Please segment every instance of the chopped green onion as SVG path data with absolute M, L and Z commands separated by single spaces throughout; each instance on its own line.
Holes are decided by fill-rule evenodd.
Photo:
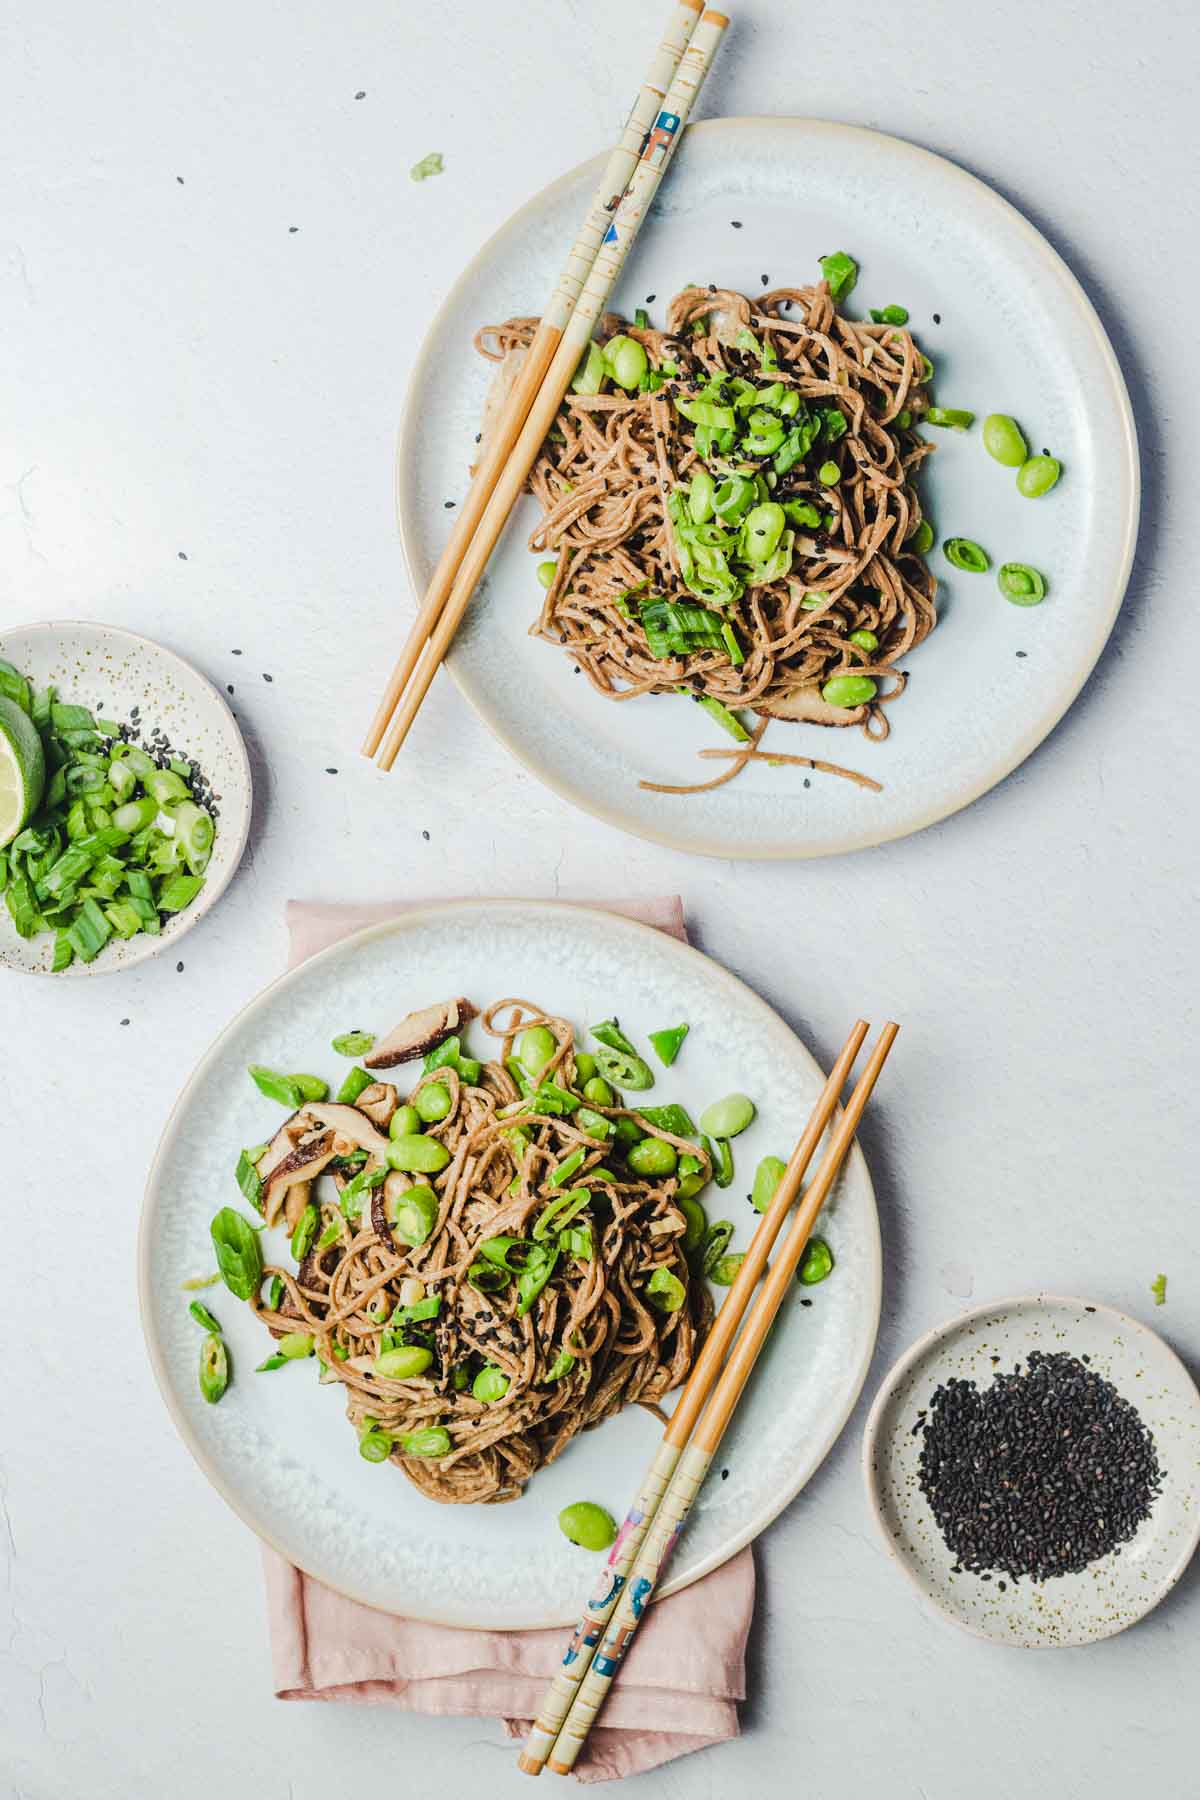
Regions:
M 846 252 L 838 251 L 824 256 L 819 260 L 822 275 L 829 287 L 831 297 L 836 304 L 847 298 L 857 282 L 859 271 L 857 263 Z

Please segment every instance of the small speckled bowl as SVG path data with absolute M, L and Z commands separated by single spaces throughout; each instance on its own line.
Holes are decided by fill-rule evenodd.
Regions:
M 1003 1300 L 964 1313 L 920 1339 L 890 1370 L 871 1409 L 864 1436 L 863 1461 L 868 1498 L 885 1546 L 920 1593 L 965 1630 L 1000 1643 L 1027 1648 L 1080 1646 L 1116 1634 L 1150 1612 L 1180 1577 L 1200 1540 L 1200 1395 L 1192 1378 L 1173 1351 L 1149 1328 L 1110 1307 L 1050 1294 Z M 938 1386 L 951 1378 L 970 1379 L 984 1389 L 996 1373 L 1010 1370 L 1035 1350 L 1084 1356 L 1136 1409 L 1153 1436 L 1165 1480 L 1148 1518 L 1131 1541 L 1081 1572 L 1040 1583 L 993 1579 L 952 1571 L 957 1560 L 945 1544 L 917 1480 L 922 1439 L 917 1420 Z
M 220 814 L 205 886 L 190 907 L 171 918 L 158 937 L 141 933 L 129 940 L 112 939 L 91 963 L 73 962 L 57 979 L 105 974 L 127 968 L 170 949 L 216 904 L 239 864 L 248 837 L 252 795 L 251 773 L 245 747 L 232 712 L 212 683 L 174 653 L 148 639 L 112 626 L 67 620 L 20 626 L 0 632 L 0 656 L 24 672 L 38 688 L 54 683 L 61 700 L 86 706 L 101 716 L 127 722 L 136 706 L 143 734 L 162 728 L 176 754 L 193 762 L 210 782 Z M 0 967 L 38 974 L 50 974 L 54 936 L 46 932 L 31 940 L 18 938 L 6 909 L 0 904 Z

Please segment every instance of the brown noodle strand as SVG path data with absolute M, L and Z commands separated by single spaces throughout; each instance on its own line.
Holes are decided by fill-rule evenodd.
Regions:
M 860 728 L 874 741 L 889 734 L 885 706 L 903 692 L 906 678 L 896 665 L 936 627 L 936 580 L 909 542 L 923 517 L 913 478 L 933 448 L 915 430 L 927 406 L 920 353 L 907 329 L 842 318 L 824 284 L 776 289 L 753 299 L 725 289 L 691 287 L 673 297 L 666 331 L 637 328 L 606 314 L 602 337 L 621 331 L 643 344 L 653 369 L 670 360 L 680 371 L 655 392 L 567 394 L 528 481 L 542 511 L 529 548 L 555 557 L 557 569 L 531 633 L 559 645 L 606 699 L 624 700 L 685 690 L 772 717 Z M 771 499 L 812 503 L 822 514 L 821 528 L 797 527 L 791 573 L 720 606 L 746 653 L 741 666 L 713 648 L 659 660 L 650 656 L 633 595 L 696 602 L 682 580 L 666 503 L 696 463 L 695 431 L 670 402 L 717 374 L 785 384 L 812 408 L 837 406 L 847 423 L 842 437 L 817 446 L 777 480 Z M 893 678 L 895 685 L 858 708 L 832 708 L 820 701 L 823 685 L 840 673 Z M 496 361 L 528 346 L 538 322 L 516 317 L 476 335 L 480 352 Z M 733 767 L 714 782 L 680 785 L 642 781 L 641 787 L 664 793 L 702 792 L 733 778 L 751 760 L 788 760 L 732 753 Z M 745 329 L 775 356 L 776 365 L 761 370 L 757 353 L 735 343 Z M 842 475 L 834 488 L 821 487 L 815 471 L 832 453 Z M 740 448 L 730 453 L 727 466 L 770 468 L 772 457 L 748 458 Z M 880 647 L 868 652 L 850 640 L 860 629 L 874 632 Z M 828 596 L 821 608 L 806 610 L 800 602 L 812 593 Z M 722 460 L 710 452 L 707 460 L 719 478 Z
M 606 1145 L 561 1116 L 520 1109 L 521 1093 L 505 1065 L 518 1032 L 533 1024 L 547 1027 L 558 1048 L 537 1079 L 575 1085 L 574 1036 L 569 1022 L 511 997 L 492 1004 L 480 1021 L 502 1046 L 472 1086 L 450 1065 L 423 1074 L 416 1089 L 438 1082 L 451 1094 L 450 1113 L 424 1133 L 444 1144 L 452 1160 L 437 1176 L 398 1176 L 397 1186 L 430 1185 L 439 1200 L 438 1220 L 426 1242 L 413 1248 L 395 1239 L 382 1208 L 394 1178 L 365 1194 L 357 1222 L 347 1221 L 334 1201 L 322 1203 L 319 1234 L 338 1223 L 337 1239 L 309 1254 L 298 1272 L 268 1266 L 263 1275 L 281 1277 L 284 1293 L 277 1311 L 256 1295 L 250 1305 L 276 1337 L 299 1330 L 311 1332 L 324 1366 L 322 1381 L 344 1386 L 348 1418 L 360 1434 L 374 1427 L 392 1439 L 390 1458 L 431 1499 L 448 1502 L 496 1502 L 516 1498 L 536 1470 L 557 1458 L 574 1436 L 633 1402 L 652 1407 L 685 1379 L 711 1320 L 712 1304 L 706 1285 L 692 1277 L 681 1246 L 687 1222 L 676 1201 L 677 1178 L 594 1181 L 591 1202 L 569 1222 L 591 1227 L 594 1256 L 560 1253 L 554 1272 L 524 1317 L 520 1316 L 515 1278 L 502 1293 L 483 1293 L 467 1279 L 485 1241 L 504 1235 L 528 1240 L 545 1206 L 604 1163 Z M 426 1374 L 403 1381 L 380 1376 L 373 1367 L 386 1329 L 412 1282 L 443 1303 L 435 1319 L 405 1328 L 406 1343 L 424 1343 L 434 1354 Z M 455 1368 L 475 1374 L 485 1363 L 500 1369 L 510 1384 L 501 1399 L 486 1404 L 452 1383 Z M 655 1311 L 641 1298 L 652 1272 L 667 1267 L 683 1285 L 684 1303 L 673 1313 Z M 405 1436 L 433 1425 L 449 1433 L 452 1448 L 441 1457 L 405 1453 Z M 553 1167 L 577 1149 L 585 1159 L 564 1188 L 549 1185 Z M 637 1112 L 615 1104 L 592 1109 L 615 1120 Z M 553 1382 L 547 1372 L 565 1352 L 575 1361 Z M 517 1124 L 529 1134 L 522 1150 L 509 1135 Z M 333 1178 L 344 1189 L 355 1170 L 343 1166 Z M 348 1138 L 338 1138 L 338 1156 L 355 1148 Z M 706 1152 L 687 1142 L 687 1152 L 706 1162 Z M 684 1144 L 656 1126 L 657 1135 Z
M 877 792 L 883 791 L 882 784 L 865 774 L 826 761 L 788 753 L 769 752 L 757 749 L 739 751 L 725 748 L 706 748 L 697 753 L 703 759 L 722 759 L 741 756 L 743 763 L 747 761 L 760 761 L 772 766 L 781 765 L 806 767 L 845 778 L 866 789 Z

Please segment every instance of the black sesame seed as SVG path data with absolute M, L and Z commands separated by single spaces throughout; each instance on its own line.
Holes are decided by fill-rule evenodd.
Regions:
M 179 185 L 184 185 L 184 179 L 181 175 L 176 175 L 176 180 Z
M 646 295 L 644 304 L 648 305 L 653 303 L 657 299 L 656 292 Z
M 233 684 L 227 684 L 227 692 L 232 696 L 235 690 Z
M 128 1026 L 131 1022 L 129 1018 L 127 1017 L 121 1019 L 119 1023 L 123 1027 Z
M 326 768 L 325 772 L 332 775 L 336 775 L 339 771 L 336 767 L 330 766 Z
M 231 651 L 231 655 L 237 656 L 241 656 L 243 653 L 241 649 L 236 648 Z
M 811 1308 L 813 1304 L 812 1299 L 806 1297 L 801 1299 L 800 1304 L 802 1307 Z
M 423 829 L 421 834 L 424 841 L 430 841 L 430 835 L 429 831 Z
M 355 93 L 354 98 L 357 101 L 366 97 L 366 90 L 360 90 Z
M 176 967 L 176 972 L 183 972 L 184 968 L 184 964 L 183 961 L 178 961 Z
M 299 228 L 295 226 L 289 226 L 289 234 L 295 234 L 298 232 Z
M 941 315 L 935 311 L 932 315 L 933 324 L 941 324 Z
M 273 676 L 263 671 L 263 680 L 268 683 L 273 683 Z
M 1017 658 L 1025 658 L 1027 655 L 1027 653 L 1019 650 L 1015 654 Z
M 730 223 L 733 229 L 743 229 L 743 222 L 739 220 L 731 220 Z
M 729 1473 L 728 1467 L 721 1470 L 721 1479 L 724 1480 L 728 1479 Z
M 179 560 L 187 561 L 188 559 L 187 554 L 181 550 L 177 554 Z
M 770 279 L 768 275 L 764 273 L 759 277 L 764 288 L 769 286 L 769 281 Z

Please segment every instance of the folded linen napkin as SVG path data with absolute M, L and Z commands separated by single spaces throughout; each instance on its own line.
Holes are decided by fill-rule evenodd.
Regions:
M 278 1699 L 371 1702 L 434 1715 L 499 1716 L 509 1738 L 523 1738 L 560 1660 L 565 1629 L 506 1632 L 456 1629 L 398 1617 L 363 1606 L 318 1583 L 265 1544 L 263 1548 L 275 1689 Z M 710 1575 L 650 1609 L 604 1709 L 603 1724 L 592 1731 L 574 1774 L 584 1783 L 630 1776 L 739 1733 L 736 1703 L 745 1696 L 744 1652 L 753 1610 L 755 1579 L 752 1555 L 748 1547 Z M 353 931 L 412 909 L 414 901 L 355 906 L 289 902 L 290 967 Z M 609 909 L 642 920 L 687 941 L 680 899 L 668 897 L 640 902 L 604 902 Z

